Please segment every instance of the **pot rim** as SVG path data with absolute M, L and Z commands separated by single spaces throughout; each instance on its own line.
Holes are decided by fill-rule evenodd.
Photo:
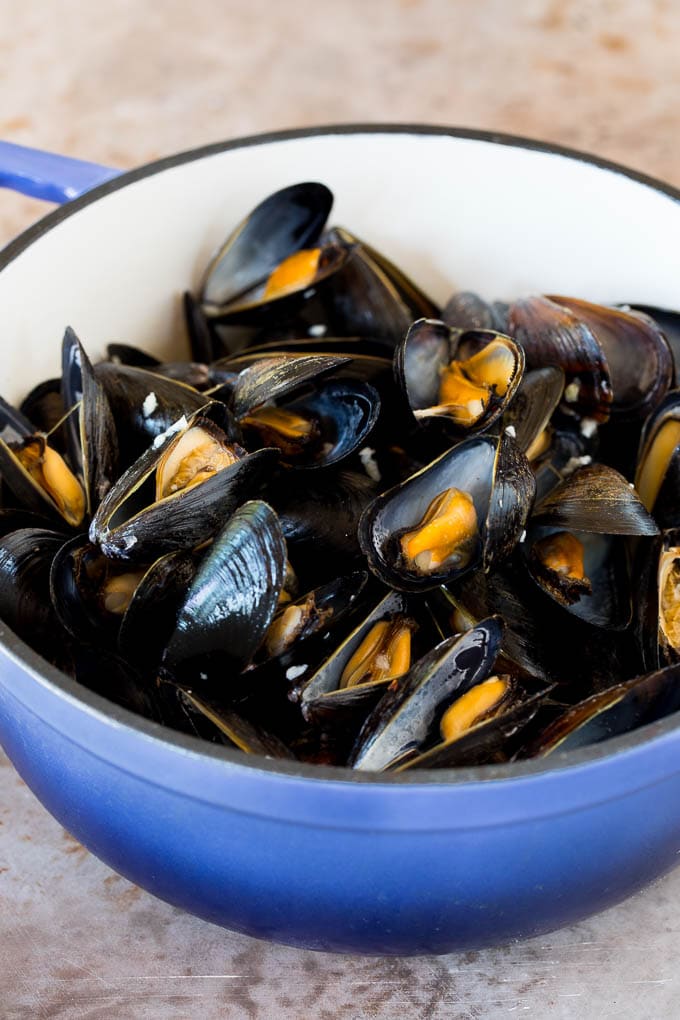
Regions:
M 125 728 L 169 746 L 183 754 L 207 758 L 251 771 L 307 780 L 328 781 L 383 787 L 486 785 L 572 770 L 579 773 L 583 767 L 654 748 L 680 734 L 680 712 L 618 737 L 574 751 L 556 752 L 548 758 L 506 764 L 417 771 L 396 774 L 363 772 L 346 768 L 275 760 L 231 750 L 170 729 L 123 708 L 94 693 L 52 666 L 5 626 L 0 623 L 0 647 L 7 651 L 16 664 L 54 695 L 67 700 L 115 729 Z M 0 253 L 0 272 L 59 223 L 107 195 L 157 173 L 231 150 L 328 135 L 404 135 L 452 137 L 560 156 L 574 162 L 581 162 L 624 177 L 680 203 L 680 189 L 617 163 L 579 150 L 530 138 L 498 132 L 427 124 L 377 123 L 343 123 L 260 133 L 189 149 L 148 163 L 118 175 L 51 212 L 17 236 Z M 680 769 L 679 760 L 673 771 Z

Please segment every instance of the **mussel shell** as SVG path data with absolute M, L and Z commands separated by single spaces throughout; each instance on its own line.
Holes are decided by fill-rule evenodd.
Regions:
M 154 374 L 179 381 L 196 389 L 204 391 L 213 383 L 208 362 L 184 361 L 163 362 L 139 348 L 130 345 L 118 343 L 108 343 L 107 348 L 107 359 L 115 364 L 123 364 L 148 370 Z
M 79 534 L 63 544 L 53 559 L 50 574 L 50 596 L 61 624 L 76 640 L 89 644 L 113 644 L 120 624 L 120 617 L 105 611 L 102 600 L 102 588 L 111 574 L 108 562 L 98 547 L 88 542 L 86 535 Z M 116 573 L 120 573 L 120 561 L 113 566 Z
M 643 419 L 658 404 L 672 384 L 674 369 L 672 353 L 664 336 L 656 322 L 644 315 L 568 297 L 551 295 L 550 300 L 569 310 L 590 329 L 604 352 L 612 386 L 611 414 L 618 419 Z
M 357 533 L 360 516 L 377 492 L 376 483 L 365 475 L 339 468 L 331 468 L 322 472 L 297 472 L 275 480 L 268 490 L 268 497 L 278 514 L 289 551 L 304 586 L 313 587 L 345 572 L 352 563 L 361 557 Z
M 511 749 L 519 734 L 531 721 L 554 686 L 538 682 L 530 683 L 525 681 L 513 683 L 509 702 L 500 714 L 478 724 L 456 739 L 449 741 L 441 741 L 417 756 L 409 759 L 394 771 L 401 772 L 406 770 L 471 766 L 508 761 L 511 756 Z
M 62 397 L 67 408 L 72 408 L 79 399 L 80 407 L 77 418 L 78 427 L 77 438 L 73 434 L 74 415 L 70 417 L 67 424 L 67 433 L 72 462 L 81 467 L 87 502 L 87 513 L 92 514 L 110 489 L 119 472 L 118 432 L 107 393 L 96 373 L 80 341 L 72 328 L 67 326 L 63 340 L 62 351 Z
M 121 458 L 124 465 L 129 465 L 154 441 L 183 416 L 189 417 L 206 405 L 207 397 L 185 383 L 158 375 L 153 371 L 132 366 L 103 362 L 94 367 L 96 378 L 101 383 L 108 398 L 116 424 Z
M 162 443 L 150 447 L 118 480 L 100 506 L 90 525 L 90 540 L 99 545 L 107 556 L 135 561 L 151 561 L 166 553 L 181 549 L 191 549 L 212 537 L 240 504 L 257 491 L 264 477 L 272 471 L 278 458 L 278 450 L 264 449 L 248 454 L 203 482 L 156 501 L 152 481 L 160 459 L 175 436 L 170 433 Z M 205 408 L 177 431 L 181 432 L 204 419 L 229 426 L 224 405 L 215 404 Z
M 212 306 L 224 306 L 235 301 L 243 294 L 267 278 L 278 265 L 294 252 L 314 245 L 319 237 L 332 207 L 333 195 L 325 185 L 315 182 L 303 182 L 278 190 L 259 203 L 234 230 L 214 255 L 206 268 L 200 291 L 201 301 Z
M 567 751 L 598 743 L 656 721 L 680 709 L 680 664 L 674 664 L 656 672 L 635 678 L 602 691 L 574 706 L 556 720 L 528 746 L 522 749 L 521 757 L 545 757 L 557 750 Z
M 69 523 L 46 489 L 36 481 L 21 463 L 14 450 L 0 437 L 0 476 L 21 507 L 41 516 L 49 518 L 52 522 L 51 527 L 69 527 Z M 38 444 L 43 455 L 48 440 L 41 432 L 31 436 L 20 440 L 18 445 L 25 443 Z
M 514 302 L 509 309 L 507 331 L 525 350 L 527 368 L 531 369 L 554 365 L 563 368 L 568 384 L 575 384 L 576 391 L 572 398 L 568 386 L 564 397 L 577 413 L 605 422 L 611 413 L 612 389 L 609 371 L 603 351 L 592 331 L 582 319 L 567 308 L 544 297 L 532 297 Z
M 513 430 L 515 441 L 524 454 L 547 426 L 562 397 L 564 388 L 564 372 L 555 366 L 547 366 L 525 373 L 510 405 L 504 410 L 502 426 Z
M 64 434 L 64 426 L 59 427 L 66 411 L 61 394 L 61 378 L 52 378 L 44 381 L 36 386 L 29 392 L 20 405 L 19 410 L 33 425 L 33 431 L 38 431 L 50 434 L 50 444 L 62 454 L 66 452 L 66 440 Z
M 445 305 L 442 311 L 441 318 L 448 325 L 456 329 L 467 330 L 497 330 L 501 332 L 506 332 L 506 322 L 497 303 L 489 304 L 476 293 L 469 291 L 454 293 Z
M 436 417 L 453 434 L 467 435 L 485 431 L 498 419 L 514 398 L 524 372 L 524 352 L 511 338 L 490 330 L 455 330 L 436 320 L 420 319 L 412 324 L 395 351 L 395 374 L 400 382 L 415 418 L 421 421 L 427 417 Z M 506 392 L 502 398 L 493 395 L 486 410 L 475 424 L 467 426 L 459 425 L 448 416 L 445 404 L 440 403 L 439 394 L 442 372 L 453 362 L 463 360 L 482 350 L 493 341 L 498 341 L 511 351 L 515 361 L 515 367 Z
M 543 591 L 569 612 L 595 626 L 619 630 L 625 629 L 630 623 L 633 610 L 631 583 L 628 566 L 626 550 L 620 538 L 597 533 L 571 532 L 583 545 L 584 572 L 592 587 L 591 593 L 570 592 L 568 580 L 548 570 L 542 568 L 542 564 L 532 555 L 534 543 L 542 538 L 563 530 L 556 527 L 535 527 L 530 530 L 526 541 L 521 548 L 527 552 L 527 565 L 529 573 Z
M 208 666 L 214 683 L 228 687 L 229 674 L 240 671 L 251 661 L 263 639 L 275 612 L 284 580 L 286 548 L 277 516 L 267 503 L 252 500 L 240 507 L 219 533 L 201 563 L 179 610 L 175 629 L 169 640 L 164 657 L 164 666 L 173 676 L 190 676 L 195 683 Z
M 357 710 L 367 711 L 380 699 L 391 682 L 388 678 L 383 681 L 358 684 L 350 687 L 340 688 L 339 683 L 345 667 L 372 627 L 380 621 L 393 619 L 398 616 L 411 617 L 413 612 L 406 595 L 396 592 L 391 592 L 379 601 L 363 619 L 317 669 L 296 687 L 295 696 L 300 702 L 304 717 L 309 721 L 335 720 L 356 714 Z
M 386 692 L 366 720 L 360 732 L 349 760 L 349 765 L 357 769 L 377 771 L 395 767 L 425 748 L 437 732 L 441 716 L 456 692 L 462 693 L 488 676 L 500 648 L 503 627 L 499 618 L 493 617 L 483 621 L 467 633 L 446 639 L 419 660 L 397 685 Z
M 208 364 L 218 357 L 221 350 L 221 345 L 217 344 L 214 337 L 200 303 L 190 292 L 185 292 L 183 296 L 183 311 L 192 359 L 199 363 Z
M 235 416 L 239 420 L 264 403 L 276 400 L 348 364 L 349 359 L 341 356 L 287 355 L 261 359 L 254 362 L 238 374 L 231 391 L 231 408 Z
M 637 459 L 637 468 L 635 478 L 635 484 L 648 508 L 662 528 L 670 528 L 680 526 L 680 444 L 675 445 L 671 451 L 657 488 L 656 497 L 652 498 L 644 490 L 643 473 L 654 442 L 663 427 L 670 422 L 680 422 L 680 390 L 671 390 L 666 396 L 646 422 L 641 433 Z
M 228 745 L 235 747 L 247 754 L 256 754 L 270 758 L 279 759 L 295 760 L 295 754 L 276 736 L 263 730 L 222 702 L 201 692 L 197 692 L 183 684 L 177 684 L 178 694 L 186 709 L 198 713 L 213 726 L 217 729 Z
M 303 447 L 300 456 L 287 458 L 282 452 L 282 462 L 293 468 L 303 470 L 325 468 L 339 464 L 347 459 L 361 446 L 369 440 L 380 413 L 380 398 L 376 390 L 368 384 L 356 381 L 337 379 L 320 385 L 314 393 L 285 404 L 285 409 L 316 421 L 320 431 L 320 438 L 308 454 Z
M 633 625 L 642 655 L 644 669 L 653 670 L 680 661 L 680 648 L 670 641 L 664 630 L 662 623 L 665 571 L 669 569 L 675 560 L 680 567 L 680 528 L 664 530 L 660 535 L 640 542 L 635 549 L 633 572 L 636 579 L 636 593 L 634 621 Z M 677 557 L 673 550 L 678 550 Z
M 572 531 L 614 535 L 653 535 L 658 533 L 658 527 L 627 480 L 612 468 L 602 464 L 591 464 L 580 468 L 553 489 L 537 506 L 532 518 L 537 523 Z
M 365 510 L 359 525 L 359 542 L 373 572 L 387 585 L 402 591 L 425 591 L 450 582 L 475 568 L 483 561 L 486 569 L 494 559 L 507 555 L 521 535 L 533 502 L 534 482 L 528 463 L 511 438 L 505 433 L 499 440 L 483 436 L 464 440 L 417 473 L 381 495 Z M 479 532 L 477 548 L 462 567 L 453 564 L 427 574 L 420 574 L 401 561 L 398 536 L 421 521 L 432 501 L 438 494 L 451 487 L 467 492 L 474 502 Z
M 35 649 L 53 661 L 59 661 L 62 653 L 62 633 L 50 599 L 49 579 L 52 560 L 64 541 L 63 535 L 48 529 L 29 527 L 13 531 L 0 537 L 0 618 Z
M 676 387 L 680 386 L 680 311 L 635 303 L 626 303 L 621 306 L 624 311 L 631 311 L 641 313 L 656 323 L 661 330 L 671 350 L 675 368 L 673 386 Z

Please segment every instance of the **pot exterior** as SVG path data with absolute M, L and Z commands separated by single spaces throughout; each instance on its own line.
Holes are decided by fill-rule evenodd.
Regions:
M 357 808 L 365 820 L 366 804 L 358 804 L 367 790 L 376 820 L 376 828 L 317 825 L 269 817 L 266 786 L 251 789 L 252 813 L 194 798 L 172 787 L 182 766 L 160 741 L 140 742 L 125 768 L 106 757 L 112 729 L 92 715 L 86 718 L 88 744 L 102 746 L 100 755 L 42 719 L 0 685 L 0 739 L 20 774 L 49 811 L 80 841 L 115 870 L 162 899 L 229 929 L 305 948 L 339 952 L 400 955 L 468 950 L 534 935 L 574 922 L 614 904 L 672 866 L 680 849 L 679 773 L 611 800 L 543 817 L 485 825 L 465 824 L 466 786 L 448 787 L 437 808 L 450 818 L 450 828 L 441 828 L 442 817 L 433 820 L 433 829 L 408 833 L 380 823 L 385 789 L 377 785 L 357 789 Z M 248 768 L 225 773 L 225 800 L 230 800 L 229 784 L 249 784 Z M 298 796 L 314 800 L 320 783 L 309 779 L 298 787 Z M 585 775 L 567 770 L 562 778 L 572 785 L 587 782 Z M 52 694 L 43 690 L 45 717 L 50 718 Z M 156 772 L 157 782 L 138 776 Z M 274 782 L 268 798 L 277 796 Z

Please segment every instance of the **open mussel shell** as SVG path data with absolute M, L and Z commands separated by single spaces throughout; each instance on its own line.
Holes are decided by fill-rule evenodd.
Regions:
M 462 698 L 469 698 L 482 690 L 483 685 L 495 684 L 502 688 L 497 701 L 476 717 L 473 709 L 465 707 L 464 712 L 469 717 L 467 725 L 454 735 L 440 738 L 432 747 L 413 758 L 409 758 L 394 770 L 398 772 L 415 769 L 460 767 L 503 762 L 510 760 L 513 748 L 521 732 L 534 718 L 554 685 L 549 685 L 531 678 L 519 678 L 500 674 L 483 681 L 452 701 L 449 710 L 462 703 Z
M 77 418 L 71 415 L 67 423 L 68 444 L 72 462 L 81 468 L 87 500 L 87 512 L 91 515 L 107 494 L 119 473 L 118 431 L 106 389 L 98 377 L 78 337 L 71 327 L 67 327 L 62 343 L 62 399 L 69 410 L 79 403 Z M 73 426 L 77 422 L 77 437 L 74 437 Z
M 333 195 L 325 185 L 315 182 L 305 182 L 292 185 L 274 192 L 255 207 L 236 228 L 214 255 L 207 267 L 200 289 L 201 300 L 204 304 L 221 307 L 233 303 L 267 277 L 289 256 L 297 251 L 314 245 L 319 238 L 332 207 Z
M 547 496 L 538 504 L 532 516 L 534 522 L 567 530 L 610 535 L 656 535 L 659 529 L 629 482 L 615 470 L 603 464 L 589 464 L 577 470 L 549 492 Z
M 522 378 L 524 367 L 524 353 L 512 339 L 490 330 L 455 330 L 436 320 L 421 319 L 411 325 L 406 335 L 395 351 L 395 370 L 416 421 L 435 416 L 456 434 L 471 434 L 484 431 L 496 421 L 513 399 Z
M 0 618 L 20 636 L 52 661 L 60 659 L 61 629 L 50 598 L 49 580 L 52 561 L 65 540 L 63 535 L 50 529 L 25 527 L 6 534 L 0 538 Z
M 402 676 L 409 668 L 413 659 L 412 646 L 424 653 L 435 641 L 433 629 L 424 619 L 422 610 L 411 604 L 407 595 L 392 591 L 380 600 L 362 620 L 329 655 L 317 670 L 295 688 L 295 698 L 299 700 L 305 719 L 319 722 L 336 720 L 354 716 L 361 710 L 365 712 L 375 704 L 395 680 L 387 642 L 391 637 L 393 645 L 401 640 L 409 650 L 399 668 Z M 380 657 L 384 660 L 379 669 L 375 660 Z M 417 636 L 424 626 L 426 633 Z
M 20 405 L 19 410 L 33 425 L 33 430 L 50 435 L 51 445 L 63 455 L 66 451 L 66 439 L 64 433 L 65 426 L 63 422 L 66 411 L 61 393 L 61 378 L 53 378 L 44 381 L 36 386 L 29 392 Z
M 545 297 L 536 296 L 516 301 L 509 307 L 507 331 L 524 349 L 528 370 L 553 365 L 564 370 L 567 384 L 564 397 L 566 404 L 574 413 L 603 422 L 609 418 L 612 402 L 612 387 L 609 369 L 602 347 L 585 321 L 569 309 Z
M 446 594 L 454 607 L 476 622 L 492 614 L 499 614 L 504 622 L 503 654 L 521 671 L 544 680 L 564 684 L 568 702 L 610 686 L 619 678 L 627 679 L 641 671 L 641 654 L 630 631 L 607 630 L 594 625 L 568 612 L 539 588 L 529 576 L 523 554 L 516 553 L 512 559 L 488 573 L 477 571 L 460 579 Z
M 651 670 L 680 661 L 680 529 L 675 528 L 664 531 L 658 536 L 640 543 L 636 548 L 633 567 L 637 592 L 634 628 L 642 654 L 644 667 Z
M 177 549 L 191 549 L 212 537 L 236 508 L 255 492 L 278 460 L 278 450 L 264 449 L 247 454 L 230 438 L 233 424 L 224 405 L 216 403 L 206 406 L 189 420 L 180 419 L 165 437 L 155 443 L 120 477 L 100 506 L 90 525 L 90 540 L 99 545 L 107 556 L 145 562 Z M 214 451 L 217 462 L 212 471 L 202 470 L 206 446 L 211 458 Z M 185 477 L 186 485 L 160 480 L 172 474 L 171 463 L 179 478 Z
M 484 563 L 485 568 L 511 551 L 524 529 L 534 496 L 534 479 L 525 457 L 511 438 L 505 434 L 498 439 L 475 437 L 463 441 L 402 483 L 382 494 L 365 510 L 359 525 L 359 542 L 373 572 L 385 583 L 399 590 L 424 591 L 452 581 Z
M 502 427 L 510 429 L 518 446 L 532 463 L 550 446 L 549 422 L 563 395 L 565 378 L 562 370 L 554 366 L 547 366 L 524 374 L 512 401 L 503 412 Z
M 604 353 L 612 387 L 611 414 L 619 420 L 643 419 L 656 407 L 672 384 L 674 373 L 673 357 L 665 336 L 655 321 L 647 316 L 629 310 L 601 305 L 575 298 L 551 295 L 550 300 L 569 311 L 592 332 Z
M 527 554 L 527 565 L 530 575 L 543 591 L 569 612 L 595 626 L 621 630 L 629 625 L 632 614 L 632 592 L 626 550 L 621 538 L 604 534 L 564 531 L 558 528 L 537 526 L 529 529 L 528 537 L 521 547 Z M 556 560 L 552 566 L 550 561 L 551 549 Z M 569 561 L 570 555 L 576 559 L 573 565 Z
M 195 719 L 197 714 L 201 717 L 203 725 L 208 724 L 215 728 L 225 744 L 237 748 L 247 754 L 258 754 L 269 758 L 295 760 L 295 755 L 277 736 L 264 730 L 219 700 L 182 684 L 176 684 L 179 701 L 186 712 Z
M 291 656 L 298 653 L 303 654 L 309 640 L 313 638 L 326 637 L 356 606 L 361 597 L 368 579 L 367 571 L 356 571 L 351 574 L 339 577 L 306 593 L 296 600 L 280 605 L 267 631 L 261 650 L 266 662 L 270 662 L 274 659 L 279 660 L 288 673 L 289 664 L 293 665 L 293 675 L 287 676 L 290 681 L 296 681 L 310 668 L 306 665 L 302 667 L 299 662 L 292 663 Z
M 87 502 L 83 486 L 61 455 L 51 447 L 46 436 L 41 433 L 34 433 L 9 442 L 0 437 L 0 476 L 20 506 L 37 514 L 48 517 L 60 525 L 76 528 L 82 524 L 86 516 Z M 4 431 L 8 438 L 14 430 L 7 426 Z
M 399 682 L 385 693 L 366 720 L 358 736 L 348 763 L 352 767 L 363 770 L 380 771 L 398 766 L 427 748 L 436 738 L 442 714 L 457 692 L 462 693 L 488 676 L 500 648 L 502 633 L 502 622 L 493 616 L 462 635 L 456 635 L 443 641 L 421 658 Z
M 193 361 L 162 361 L 139 348 L 131 345 L 119 343 L 108 343 L 107 348 L 107 359 L 115 364 L 119 364 L 146 369 L 154 374 L 177 380 L 196 389 L 206 390 L 213 382 L 208 363 Z
M 674 664 L 647 675 L 637 677 L 599 692 L 569 709 L 519 752 L 519 757 L 545 757 L 557 751 L 567 751 L 598 743 L 656 721 L 680 709 L 680 664 Z
M 344 461 L 369 439 L 380 414 L 380 399 L 376 390 L 368 384 L 350 380 L 333 380 L 321 384 L 310 394 L 289 402 L 283 402 L 280 409 L 275 409 L 275 419 L 281 414 L 280 426 L 276 419 L 273 428 L 268 427 L 269 416 L 256 412 L 253 416 L 242 419 L 245 437 L 254 430 L 260 441 L 267 446 L 274 446 L 280 449 L 282 463 L 294 468 L 303 469 L 326 468 Z M 303 435 L 298 438 L 295 431 L 301 427 Z M 288 429 L 288 421 L 293 421 L 294 429 Z
M 349 358 L 343 356 L 293 355 L 273 356 L 255 361 L 239 373 L 231 389 L 231 410 L 238 421 L 261 405 L 278 399 L 348 364 Z
M 119 438 L 119 451 L 122 463 L 127 466 L 181 417 L 190 417 L 205 405 L 208 398 L 184 382 L 159 375 L 149 369 L 110 362 L 101 362 L 95 366 L 95 375 L 105 392 L 113 413 Z
M 164 668 L 173 676 L 191 677 L 193 683 L 199 680 L 205 670 L 214 686 L 228 688 L 229 676 L 249 664 L 265 636 L 276 610 L 285 575 L 286 547 L 277 516 L 267 503 L 251 500 L 238 509 L 216 537 L 201 563 L 179 610 L 175 629 L 169 640 L 164 657 Z
M 454 293 L 442 310 L 441 319 L 448 325 L 456 329 L 467 330 L 493 330 L 503 333 L 507 332 L 507 306 L 501 302 L 488 303 L 475 292 L 464 291 Z
M 680 525 L 680 389 L 669 392 L 655 411 L 648 419 L 641 433 L 635 478 L 635 486 L 645 507 L 652 513 L 662 528 L 672 528 Z
M 402 302 L 409 311 L 411 320 L 422 317 L 431 318 L 438 316 L 438 306 L 422 289 L 382 252 L 362 240 L 344 227 L 335 227 L 328 232 L 328 236 L 350 245 L 358 246 L 362 260 L 371 265 L 374 273 L 376 266 L 396 290 Z

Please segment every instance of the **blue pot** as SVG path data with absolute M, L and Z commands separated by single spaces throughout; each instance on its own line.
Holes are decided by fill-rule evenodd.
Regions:
M 19 772 L 48 810 L 81 842 L 118 872 L 167 901 L 229 929 L 298 946 L 332 951 L 389 954 L 437 953 L 501 943 L 567 925 L 616 903 L 673 865 L 680 850 L 680 738 L 677 716 L 599 746 L 533 763 L 387 777 L 250 758 L 170 732 L 104 701 L 61 674 L 0 627 L 0 741 Z M 83 195 L 30 229 L 0 256 L 0 307 L 6 308 L 5 335 L 17 338 L 26 358 L 3 351 L 2 376 L 10 378 L 10 400 L 35 381 L 34 362 L 58 363 L 58 341 L 68 320 L 95 346 L 113 337 L 147 345 L 150 335 L 171 337 L 175 313 L 166 296 L 195 280 L 205 251 L 256 198 L 296 177 L 327 180 L 339 195 L 347 225 L 395 253 L 377 192 L 353 201 L 367 164 L 391 168 L 378 189 L 388 204 L 427 174 L 431 184 L 405 222 L 427 221 L 416 241 L 411 229 L 402 260 L 423 284 L 423 250 L 440 297 L 448 279 L 496 295 L 532 288 L 570 291 L 604 300 L 627 299 L 677 306 L 679 270 L 672 227 L 680 218 L 677 192 L 617 167 L 531 142 L 435 128 L 335 128 L 258 138 L 188 153 L 118 177 L 110 170 L 0 145 L 3 183 L 55 199 Z M 460 252 L 451 256 L 443 241 L 448 214 L 437 202 L 456 182 L 467 200 L 457 222 Z M 664 259 L 650 266 L 649 252 L 621 250 L 621 208 L 630 238 L 652 237 L 664 250 Z M 558 199 L 560 232 L 553 262 L 534 248 Z M 517 221 L 526 225 L 512 260 L 498 253 L 498 238 L 510 238 Z M 584 267 L 577 242 L 586 224 L 599 257 Z M 225 179 L 233 209 L 217 224 L 217 181 Z M 502 194 L 485 192 L 483 180 L 490 157 Z M 148 285 L 139 272 L 151 257 L 158 260 Z

